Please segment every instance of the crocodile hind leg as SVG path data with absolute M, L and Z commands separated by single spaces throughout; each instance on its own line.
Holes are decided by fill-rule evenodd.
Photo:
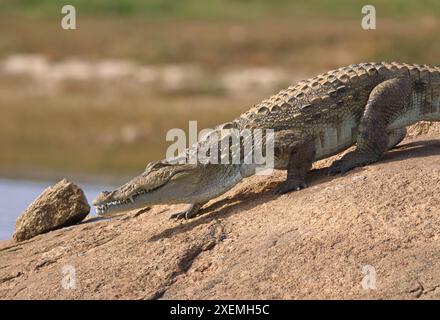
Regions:
M 411 80 L 404 78 L 398 78 L 385 81 L 381 83 L 373 89 L 371 93 L 359 126 L 359 133 L 357 137 L 356 149 L 343 156 L 341 160 L 333 162 L 329 171 L 330 174 L 344 173 L 356 167 L 362 166 L 376 162 L 389 147 L 395 145 L 400 142 L 401 136 L 396 138 L 396 131 L 392 132 L 390 137 L 387 128 L 398 115 L 403 114 L 410 104 L 411 95 L 414 88 L 414 84 Z
M 391 149 L 395 147 L 406 137 L 407 131 L 405 127 L 401 128 L 400 128 L 390 131 L 388 134 L 388 149 Z
M 303 138 L 298 140 L 295 136 L 289 136 L 289 133 L 285 134 L 281 133 L 282 137 L 278 136 L 280 142 L 284 147 L 284 151 L 281 152 L 288 155 L 287 168 L 287 179 L 278 185 L 274 190 L 274 194 L 283 194 L 292 191 L 297 191 L 308 186 L 306 181 L 307 174 L 311 168 L 315 157 L 315 146 L 314 139 L 310 138 Z M 275 152 L 280 151 L 276 144 Z

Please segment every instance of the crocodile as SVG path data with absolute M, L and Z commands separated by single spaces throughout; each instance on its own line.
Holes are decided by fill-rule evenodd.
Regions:
M 392 62 L 369 62 L 342 67 L 300 82 L 259 103 L 233 121 L 219 126 L 215 130 L 234 128 L 241 132 L 246 129 L 273 129 L 274 159 L 274 169 L 287 170 L 287 179 L 274 188 L 276 195 L 307 188 L 307 175 L 315 161 L 337 154 L 355 145 L 354 150 L 348 152 L 339 160 L 334 161 L 328 170 L 329 174 L 342 174 L 356 167 L 364 166 L 378 161 L 385 152 L 400 143 L 406 135 L 406 126 L 422 121 L 440 121 L 440 67 Z M 186 203 L 190 206 L 183 212 L 172 214 L 174 218 L 191 218 L 196 216 L 204 204 L 229 190 L 243 179 L 256 173 L 256 165 L 242 162 L 226 164 L 206 163 L 190 163 L 169 158 L 149 163 L 143 173 L 111 192 L 103 191 L 93 202 L 98 214 L 102 215 L 160 204 Z M 182 157 L 187 157 L 201 146 L 207 143 L 205 139 L 188 148 Z

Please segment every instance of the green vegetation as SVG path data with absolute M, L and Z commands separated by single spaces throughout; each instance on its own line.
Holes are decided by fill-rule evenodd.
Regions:
M 309 0 L 305 1 L 283 0 L 268 1 L 264 0 L 168 0 L 72 0 L 68 3 L 74 5 L 81 14 L 92 16 L 138 16 L 150 18 L 196 18 L 204 20 L 209 19 L 258 19 L 270 17 L 303 16 L 322 16 L 359 18 L 360 8 L 367 3 L 361 0 Z M 431 15 L 440 16 L 440 2 L 436 0 L 373 0 L 368 3 L 376 6 L 380 13 L 380 17 L 395 17 L 425 15 Z M 25 13 L 29 15 L 51 17 L 60 15 L 60 0 L 2 0 L 2 12 L 13 13 Z

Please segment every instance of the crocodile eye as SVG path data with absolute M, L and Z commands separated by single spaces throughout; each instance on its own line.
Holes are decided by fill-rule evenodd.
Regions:
M 173 175 L 170 179 L 171 180 L 177 180 L 185 177 L 189 175 L 189 173 L 187 172 L 177 172 L 177 173 Z
M 141 189 L 137 190 L 134 194 L 134 196 L 138 196 L 144 194 L 148 192 L 149 191 L 144 189 Z

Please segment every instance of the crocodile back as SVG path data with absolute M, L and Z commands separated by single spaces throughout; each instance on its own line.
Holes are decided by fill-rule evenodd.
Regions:
M 401 63 L 376 63 L 372 62 L 356 64 L 336 69 L 307 80 L 302 81 L 278 93 L 256 105 L 248 111 L 240 116 L 238 122 L 241 128 L 269 128 L 277 130 L 290 129 L 297 129 L 307 135 L 314 132 L 323 125 L 330 125 L 344 122 L 348 117 L 355 120 L 361 117 L 370 93 L 375 86 L 388 79 L 399 77 L 412 77 L 415 81 L 424 82 L 428 84 L 435 78 L 440 78 L 440 68 Z

